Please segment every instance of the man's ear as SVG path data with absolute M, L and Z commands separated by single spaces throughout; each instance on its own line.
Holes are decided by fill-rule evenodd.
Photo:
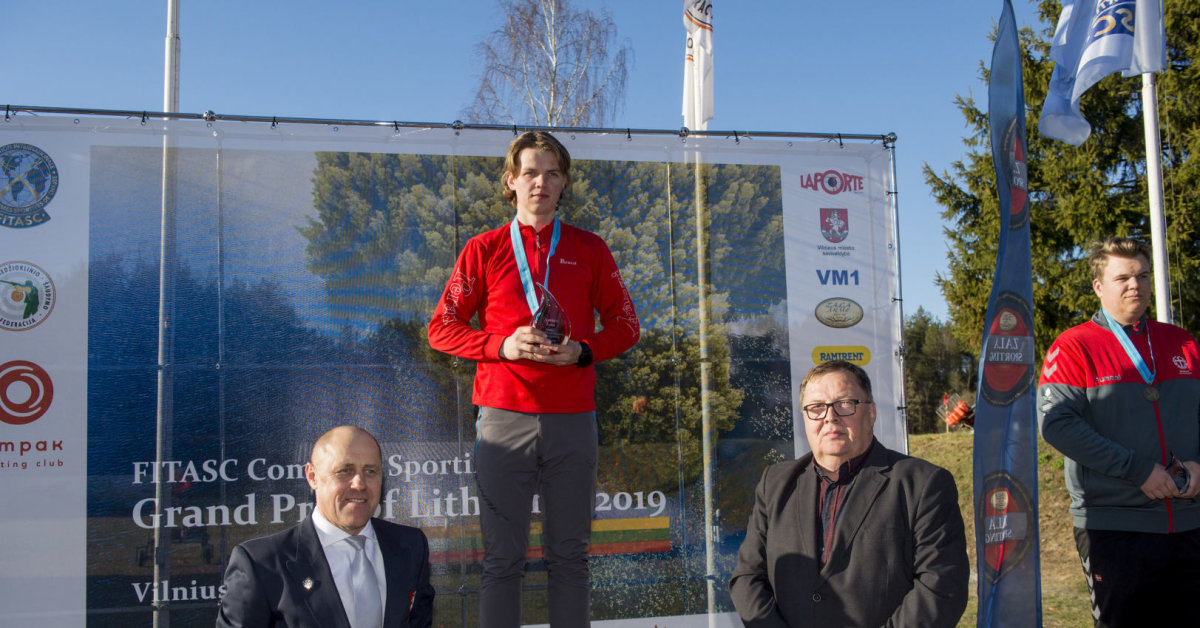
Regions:
M 314 492 L 316 489 L 316 470 L 310 461 L 305 466 L 305 477 L 310 487 Z

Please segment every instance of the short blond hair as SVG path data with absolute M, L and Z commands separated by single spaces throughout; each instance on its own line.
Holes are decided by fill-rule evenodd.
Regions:
M 1103 241 L 1095 241 L 1089 244 L 1088 248 L 1089 254 L 1089 261 L 1093 274 L 1093 280 L 1102 280 L 1110 257 L 1117 257 L 1131 259 L 1141 256 L 1146 260 L 1147 264 L 1151 264 L 1151 249 L 1142 241 L 1134 238 L 1124 237 L 1110 237 Z

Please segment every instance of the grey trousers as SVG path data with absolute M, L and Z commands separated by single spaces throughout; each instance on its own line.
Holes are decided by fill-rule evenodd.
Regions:
M 594 412 L 567 414 L 531 414 L 481 407 L 477 424 L 476 479 L 479 492 L 481 525 L 485 553 L 480 588 L 480 627 L 485 628 L 515 628 L 521 625 L 522 582 L 528 545 L 533 494 L 539 494 L 539 508 L 544 517 L 542 538 L 548 575 L 549 624 L 554 628 L 589 626 L 589 581 L 588 550 L 595 503 L 598 444 Z

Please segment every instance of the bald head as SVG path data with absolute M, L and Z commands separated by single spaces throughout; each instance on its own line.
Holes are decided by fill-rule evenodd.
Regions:
M 330 429 L 317 439 L 310 454 L 310 462 L 315 462 L 319 456 L 327 455 L 332 449 L 337 450 L 337 443 L 352 440 L 356 437 L 364 437 L 370 440 L 375 446 L 381 460 L 381 449 L 375 438 L 367 431 L 356 426 L 343 425 Z
M 358 534 L 374 514 L 381 497 L 383 471 L 381 449 L 375 438 L 366 431 L 354 426 L 339 426 L 328 431 L 317 440 L 305 469 L 306 478 L 316 497 L 317 510 L 331 523 L 350 534 Z

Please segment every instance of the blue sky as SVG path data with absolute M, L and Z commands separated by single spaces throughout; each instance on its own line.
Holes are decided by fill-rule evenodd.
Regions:
M 990 35 L 1003 5 L 1002 0 L 850 0 L 807 2 L 800 0 L 714 0 L 715 115 L 710 130 L 896 133 L 901 261 L 905 315 L 922 308 L 945 320 L 947 306 L 932 280 L 946 269 L 946 247 L 940 213 L 920 172 L 925 163 L 940 173 L 964 155 L 965 122 L 953 103 L 956 95 L 972 95 L 986 107 L 986 89 L 979 76 L 980 64 L 991 57 Z M 481 67 L 475 46 L 503 19 L 494 0 L 419 2 L 408 0 L 353 0 L 337 3 L 302 0 L 181 0 L 180 110 L 186 112 L 448 123 L 458 118 L 474 96 Z M 6 8 L 4 35 L 6 80 L 0 88 L 1 104 L 161 111 L 162 107 L 167 0 L 111 0 L 101 3 L 60 0 L 40 0 Z M 635 56 L 624 106 L 611 125 L 615 127 L 674 129 L 680 128 L 684 33 L 680 0 L 573 0 L 576 7 L 610 10 L 621 40 L 631 44 Z M 1036 8 L 1023 0 L 1014 0 L 1018 26 L 1034 25 Z

